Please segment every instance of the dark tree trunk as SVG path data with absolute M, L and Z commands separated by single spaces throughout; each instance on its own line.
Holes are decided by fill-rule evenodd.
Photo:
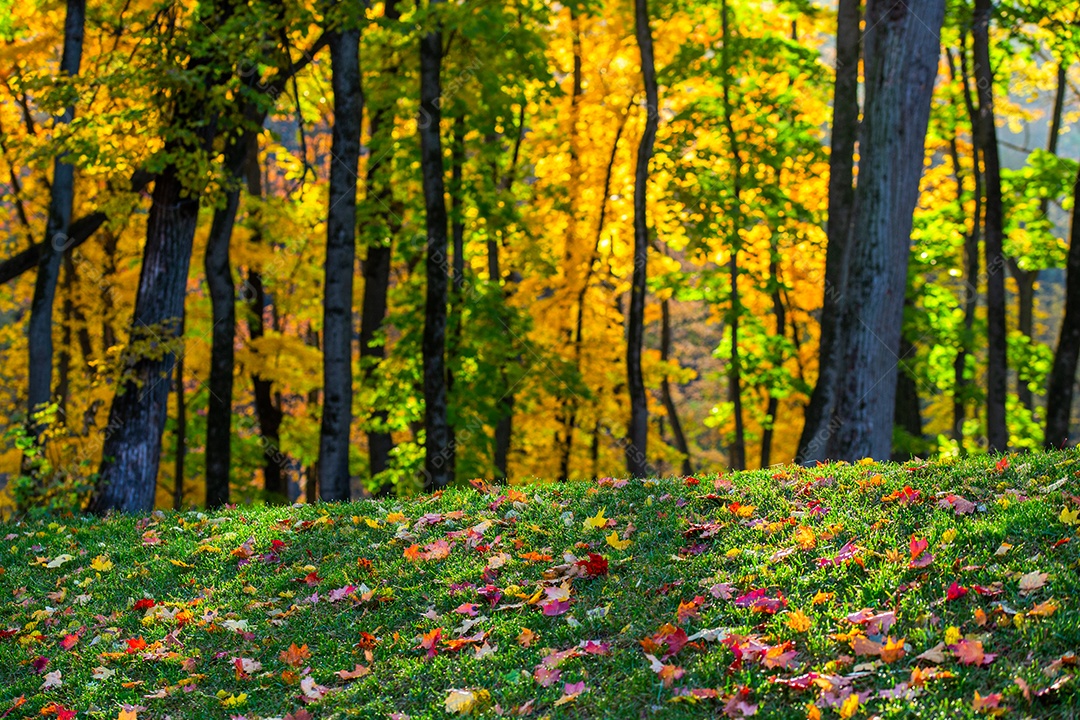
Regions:
M 369 243 L 366 258 L 363 264 L 364 290 L 360 331 L 360 355 L 363 381 L 369 384 L 375 381 L 375 371 L 385 357 L 385 348 L 379 338 L 387 312 L 387 298 L 390 280 L 393 240 L 399 225 L 391 213 L 386 210 L 391 198 L 390 182 L 392 173 L 389 161 L 394 142 L 392 133 L 395 116 L 393 102 L 376 103 L 369 100 L 371 161 L 367 171 L 368 194 L 376 200 L 374 211 L 379 213 L 383 221 L 373 224 L 381 231 L 386 228 L 384 237 L 375 238 Z M 390 454 L 394 446 L 391 434 L 385 429 L 389 413 L 384 409 L 376 409 L 372 415 L 372 428 L 367 430 L 370 476 L 374 477 L 388 469 Z M 401 17 L 394 0 L 386 0 L 384 13 L 387 20 L 396 21 Z M 399 75 L 398 62 L 393 62 L 381 74 L 392 81 Z M 387 494 L 393 490 L 392 485 L 383 485 L 378 494 Z
M 1048 384 L 1046 432 L 1044 442 L 1047 447 L 1063 447 L 1069 439 L 1072 401 L 1078 358 L 1080 354 L 1080 173 L 1073 188 L 1074 201 L 1067 266 L 1065 308 L 1061 329 Z
M 440 132 L 441 116 L 440 99 L 441 91 L 442 34 L 437 27 L 420 38 L 420 111 L 419 128 L 427 236 L 426 263 L 427 284 L 423 338 L 423 366 L 425 409 L 425 490 L 430 492 L 445 487 L 453 478 L 449 462 L 452 452 L 447 415 L 447 396 L 445 354 L 445 340 L 447 313 L 447 216 L 444 185 L 444 170 Z
M 785 336 L 787 327 L 786 310 L 781 293 L 781 286 L 778 261 L 779 257 L 779 250 L 774 242 L 771 248 L 770 267 L 770 282 L 774 284 L 772 295 L 773 310 L 776 321 L 776 335 L 782 338 Z M 763 430 L 761 450 L 760 467 L 765 468 L 770 466 L 772 445 L 775 424 L 779 406 L 779 399 L 770 391 L 766 411 L 766 424 Z
M 1004 452 L 1008 446 L 1008 434 L 1006 412 L 1007 378 L 1007 344 L 1005 298 L 1005 259 L 1003 253 L 1003 224 L 1000 167 L 995 122 L 993 98 L 993 70 L 990 64 L 989 33 L 991 6 L 990 0 L 975 0 L 973 23 L 973 42 L 975 81 L 979 102 L 979 118 L 976 128 L 976 144 L 981 150 L 985 172 L 986 197 L 984 250 L 987 280 L 987 339 L 988 353 L 987 376 L 987 433 L 988 449 L 992 452 Z
M 644 318 L 649 238 L 647 219 L 647 196 L 650 160 L 652 156 L 659 120 L 658 86 L 655 72 L 653 42 L 646 0 L 635 0 L 635 27 L 646 96 L 646 121 L 636 160 L 634 195 L 634 242 L 632 283 L 629 313 L 627 320 L 627 381 L 630 399 L 631 416 L 624 450 L 629 474 L 633 477 L 643 477 L 648 473 L 647 450 L 648 420 L 647 400 L 641 364 L 644 333 Z
M 731 304 L 728 321 L 730 329 L 731 343 L 728 372 L 728 397 L 733 406 L 734 433 L 729 450 L 729 464 L 732 470 L 742 470 L 746 468 L 745 434 L 743 418 L 741 390 L 741 373 L 739 347 L 739 322 L 742 311 L 738 283 L 739 272 L 738 257 L 741 246 L 739 235 L 742 220 L 740 208 L 741 202 L 741 156 L 732 118 L 733 113 L 730 96 L 730 78 L 732 67 L 729 49 L 731 38 L 726 0 L 722 0 L 721 7 L 723 65 L 724 69 L 723 86 L 724 120 L 729 140 L 733 162 L 732 178 L 733 222 L 728 269 L 731 297 Z
M 350 433 L 352 413 L 353 280 L 355 260 L 356 225 L 356 197 L 363 103 L 360 83 L 359 46 L 360 33 L 358 29 L 344 29 L 332 34 L 330 41 L 334 103 L 334 122 L 332 139 L 325 281 L 323 336 L 324 390 L 319 459 L 319 491 L 322 499 L 328 501 L 345 501 L 350 499 L 351 489 L 349 465 Z
M 453 135 L 451 147 L 451 178 L 449 192 L 451 203 L 452 271 L 451 318 L 448 357 L 454 359 L 459 357 L 461 344 L 464 296 L 464 196 L 463 167 L 465 155 L 465 122 L 463 115 L 455 118 L 453 125 Z M 456 478 L 458 445 L 455 426 L 448 422 L 448 456 L 447 463 L 451 479 Z M 448 361 L 446 373 L 448 398 L 453 398 L 454 380 L 453 363 Z
M 147 226 L 147 236 L 131 331 L 131 347 L 125 359 L 125 378 L 113 402 L 105 435 L 98 487 L 89 508 L 97 513 L 112 509 L 130 512 L 153 510 L 162 434 L 166 418 L 170 382 L 182 325 L 186 284 L 194 234 L 198 218 L 198 200 L 186 194 L 176 167 L 170 164 L 160 175 L 155 184 Z
M 693 474 L 690 451 L 676 407 L 672 397 L 670 383 L 666 371 L 661 382 L 661 395 L 672 430 L 675 441 L 676 447 L 682 455 L 681 472 L 683 476 L 688 476 Z M 661 303 L 661 361 L 666 363 L 670 360 L 671 340 L 671 328 L 670 323 L 669 300 L 665 298 Z
M 836 64 L 828 194 L 828 213 L 825 285 L 822 305 L 818 379 L 805 412 L 805 421 L 798 447 L 797 462 L 811 464 L 824 459 L 841 375 L 844 342 L 842 335 L 843 304 L 851 253 L 850 238 L 854 199 L 854 148 L 859 126 L 858 86 L 859 82 L 860 28 L 860 0 L 840 0 L 838 5 Z
M 897 373 L 896 382 L 896 398 L 893 421 L 894 426 L 901 428 L 912 438 L 920 441 L 923 437 L 923 432 L 920 402 L 917 383 L 910 373 L 906 366 L 914 354 L 914 348 L 911 342 L 901 336 L 900 349 L 900 366 Z M 912 458 L 912 453 L 900 450 L 894 447 L 891 458 L 896 462 Z
M 938 36 L 944 15 L 944 0 L 920 0 L 907 4 L 891 5 L 889 0 L 870 0 L 867 7 L 865 46 L 866 103 L 860 139 L 860 159 L 853 226 L 858 242 L 852 249 L 844 302 L 845 347 L 840 389 L 827 456 L 835 459 L 852 460 L 868 457 L 885 461 L 891 454 L 894 407 L 911 230 L 923 166 L 924 145 L 939 54 Z
M 177 407 L 177 412 L 175 434 L 174 481 L 173 494 L 173 509 L 179 511 L 183 509 L 186 452 L 186 403 L 184 385 L 184 369 L 183 354 L 177 357 L 175 385 L 175 395 Z
M 45 235 L 38 260 L 38 270 L 32 302 L 28 333 L 29 357 L 29 387 L 28 398 L 30 426 L 32 432 L 37 435 L 43 429 L 33 420 L 33 413 L 39 410 L 50 401 L 52 389 L 53 351 L 52 337 L 53 325 L 53 307 L 62 258 L 71 243 L 69 235 L 74 197 L 74 166 L 65 161 L 65 154 L 59 154 L 54 162 L 54 172 Z M 81 62 L 86 6 L 85 0 L 67 0 L 63 48 L 60 69 L 61 74 L 70 77 L 78 76 Z M 73 119 L 75 109 L 73 104 L 66 107 L 63 112 L 55 121 L 56 126 L 68 125 Z
M 282 505 L 288 501 L 287 480 L 284 473 L 286 459 L 280 448 L 280 428 L 283 417 L 280 394 L 274 393 L 271 381 L 253 373 L 252 380 L 255 412 L 262 441 L 264 491 L 266 502 Z M 249 314 L 248 327 L 251 340 L 255 341 L 265 336 L 265 322 L 264 317 L 267 307 L 267 298 L 261 274 L 257 271 L 252 270 L 248 272 Z M 247 137 L 247 147 L 245 171 L 248 194 L 253 198 L 262 198 L 262 182 L 258 156 L 258 140 L 252 132 Z M 263 242 L 260 227 L 256 225 L 253 242 Z

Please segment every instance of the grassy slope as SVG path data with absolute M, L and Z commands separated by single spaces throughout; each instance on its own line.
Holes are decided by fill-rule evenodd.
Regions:
M 639 641 L 675 621 L 679 602 L 706 597 L 699 616 L 682 623 L 688 633 L 719 626 L 772 644 L 794 641 L 794 670 L 768 669 L 755 660 L 730 673 L 733 651 L 717 641 L 685 648 L 668 662 L 686 670 L 673 688 L 713 688 L 725 695 L 746 684 L 761 717 L 803 717 L 820 690 L 797 691 L 767 681 L 805 671 L 847 676 L 874 657 L 854 657 L 850 643 L 829 636 L 854 629 L 844 616 L 864 608 L 898 613 L 891 635 L 907 639 L 907 656 L 856 675 L 856 691 L 886 690 L 910 678 L 916 655 L 943 641 L 948 625 L 982 641 L 997 660 L 981 667 L 961 666 L 949 652 L 940 667 L 956 677 L 930 681 L 917 699 L 870 699 L 855 717 L 973 717 L 972 696 L 1001 692 L 1013 716 L 1067 717 L 1080 705 L 1079 683 L 1070 682 L 1045 699 L 1026 702 L 1013 678 L 1025 678 L 1034 692 L 1077 670 L 1067 665 L 1051 678 L 1043 669 L 1080 645 L 1078 539 L 1050 547 L 1076 531 L 1058 519 L 1069 494 L 1080 494 L 1080 453 L 1018 456 L 1001 472 L 985 457 L 943 466 L 844 466 L 733 475 L 734 488 L 713 494 L 712 477 L 695 486 L 676 481 L 632 482 L 620 488 L 581 483 L 523 487 L 525 500 L 491 507 L 497 496 L 459 488 L 435 498 L 281 508 L 239 508 L 208 516 L 193 512 L 144 518 L 78 519 L 59 524 L 1 526 L 0 629 L 18 631 L 0 641 L 0 714 L 26 696 L 9 717 L 32 716 L 54 702 L 87 717 L 117 718 L 123 703 L 143 706 L 139 718 L 280 717 L 303 708 L 301 683 L 282 678 L 290 666 L 279 657 L 291 644 L 306 645 L 312 655 L 293 671 L 335 691 L 306 706 L 314 717 L 448 717 L 444 704 L 449 688 L 488 689 L 487 716 L 533 701 L 534 717 L 714 717 L 724 701 L 677 702 L 652 670 Z M 607 577 L 573 579 L 570 611 L 548 618 L 535 606 L 503 609 L 535 591 L 567 551 L 584 558 L 589 548 L 609 558 Z M 786 595 L 790 610 L 802 609 L 812 621 L 806 633 L 789 628 L 787 615 L 757 613 L 708 592 L 715 583 L 731 583 L 738 595 L 761 586 Z M 493 653 L 477 660 L 474 644 L 452 652 L 442 641 L 433 660 L 417 647 L 419 635 L 439 627 L 450 640 L 464 617 L 454 609 L 471 601 L 483 617 L 466 635 L 485 630 Z M 531 674 L 545 656 L 586 640 L 608 642 L 612 652 L 566 659 L 558 681 L 543 688 Z M 490 519 L 481 550 L 456 537 L 446 559 L 406 559 L 404 550 L 416 542 L 419 548 Z M 513 557 L 491 577 L 505 595 L 494 610 L 472 587 L 452 591 L 451 583 L 485 585 L 484 566 L 501 551 Z M 621 551 L 605 543 L 606 530 L 586 529 L 582 522 L 604 507 L 621 539 L 633 523 L 632 545 Z M 713 521 L 725 526 L 698 554 L 684 553 L 688 523 Z M 993 600 L 972 593 L 948 603 L 945 590 L 954 579 L 963 585 L 1003 583 L 1004 593 Z M 934 494 L 951 491 L 985 506 L 966 516 L 936 506 Z M 908 568 L 911 535 L 928 538 L 935 561 L 924 569 Z M 817 562 L 854 540 L 862 563 L 820 568 Z M 794 547 L 797 525 L 813 528 L 817 546 L 771 560 L 777 550 Z M 354 596 L 330 603 L 328 593 L 351 583 L 376 590 L 370 603 Z M 1017 578 L 1034 570 L 1049 573 L 1046 586 L 1023 596 Z M 1009 618 L 1051 597 L 1061 606 L 1051 617 Z M 907 485 L 921 491 L 920 502 L 883 504 L 882 497 Z M 144 596 L 165 604 L 165 615 L 187 610 L 190 618 L 153 618 L 163 609 L 135 610 L 132 605 Z M 239 680 L 233 663 L 238 656 L 261 662 L 262 668 Z M 574 700 L 557 706 L 566 684 L 582 681 L 588 690 Z M 333 675 L 360 662 L 371 670 L 349 683 Z M 363 631 L 378 637 L 370 663 L 357 646 Z M 423 514 L 455 512 L 463 517 L 417 527 Z M 251 537 L 255 555 L 245 565 L 231 552 Z M 40 690 L 47 673 L 60 670 L 62 687 Z M 749 519 L 731 513 L 731 501 L 756 507 Z M 528 649 L 517 642 L 525 627 L 539 635 Z M 821 518 L 803 513 L 815 499 L 828 510 Z M 284 543 L 276 558 L 260 559 L 275 539 Z M 129 654 L 127 640 L 142 637 L 149 647 Z M 106 555 L 113 568 L 93 571 L 91 561 Z M 43 566 L 64 553 L 74 557 L 57 568 Z M 71 650 L 60 646 L 66 634 L 80 634 Z M 983 628 L 973 618 L 978 607 L 990 615 Z M 116 673 L 105 680 L 91 677 L 100 666 Z M 218 692 L 247 699 L 228 707 Z M 811 604 L 819 590 L 836 596 L 820 604 Z M 31 664 L 39 656 L 50 660 L 41 674 Z M 408 522 L 387 522 L 393 512 L 404 513 Z M 528 552 L 550 555 L 554 560 L 522 558 Z M 994 556 L 1003 541 L 1014 546 L 1005 555 Z M 1066 482 L 1046 494 L 1043 489 L 1063 477 Z M 837 709 L 824 707 L 822 717 L 838 717 Z M 317 586 L 302 580 L 317 570 Z M 305 602 L 317 589 L 321 602 Z M 918 583 L 898 596 L 899 585 Z

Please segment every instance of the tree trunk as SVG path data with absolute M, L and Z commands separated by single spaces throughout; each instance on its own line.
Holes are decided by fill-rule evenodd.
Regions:
M 900 356 L 901 365 L 898 369 L 896 380 L 896 400 L 893 420 L 894 426 L 901 428 L 911 437 L 917 440 L 921 440 L 923 436 L 921 409 L 917 383 L 904 366 L 904 361 L 913 355 L 914 349 L 912 343 L 905 338 L 901 336 L 900 347 Z M 902 461 L 912 458 L 911 452 L 902 452 L 894 447 L 891 457 L 893 461 Z
M 465 123 L 463 114 L 454 119 L 451 149 L 451 180 L 449 190 L 451 204 L 452 270 L 453 274 L 450 304 L 452 315 L 451 329 L 447 356 L 454 359 L 459 358 L 462 334 L 464 275 L 465 271 L 464 252 L 464 196 L 463 167 L 465 156 Z M 455 427 L 448 422 L 448 455 L 447 464 L 452 481 L 456 476 L 458 446 Z M 452 364 L 448 363 L 446 373 L 448 399 L 454 394 L 454 374 Z
M 426 263 L 427 284 L 423 338 L 423 364 L 425 411 L 425 490 L 430 492 L 445 487 L 452 479 L 452 469 L 449 464 L 452 452 L 447 415 L 447 397 L 445 355 L 445 339 L 447 312 L 447 216 L 444 185 L 444 170 L 440 132 L 441 116 L 440 98 L 441 91 L 442 34 L 438 26 L 420 38 L 420 115 L 419 128 L 427 236 Z
M 183 354 L 177 357 L 175 385 L 175 393 L 177 409 L 175 436 L 175 444 L 173 502 L 173 509 L 179 511 L 183 509 L 185 470 L 186 446 L 186 404 L 184 386 L 184 369 Z
M 677 448 L 682 455 L 681 472 L 683 476 L 689 476 L 693 474 L 690 451 L 676 407 L 672 397 L 670 383 L 666 371 L 661 382 L 661 391 L 662 399 L 670 423 Z M 669 304 L 669 300 L 665 298 L 661 303 L 661 361 L 665 363 L 669 361 L 671 345 L 671 334 Z
M 324 389 L 319 458 L 319 492 L 322 499 L 328 501 L 345 501 L 350 499 L 349 451 L 352 409 L 353 280 L 355 261 L 356 224 L 356 197 L 363 103 L 360 82 L 359 51 L 360 30 L 343 29 L 332 34 L 330 40 L 334 102 L 334 119 L 332 140 L 325 280 L 323 336 Z
M 50 402 L 52 389 L 53 351 L 53 308 L 62 257 L 70 245 L 69 231 L 74 200 L 74 166 L 65 161 L 66 154 L 59 154 L 54 162 L 54 172 L 45 235 L 38 260 L 38 270 L 32 302 L 28 333 L 29 357 L 29 389 L 28 393 L 29 425 L 33 434 L 39 435 L 42 429 L 32 415 Z M 86 8 L 85 0 L 67 0 L 63 47 L 60 68 L 61 75 L 74 78 L 78 75 L 81 62 Z M 75 107 L 68 105 L 54 123 L 57 128 L 70 124 L 74 117 Z
M 1057 347 L 1049 379 L 1047 401 L 1047 418 L 1044 442 L 1048 448 L 1063 447 L 1069 440 L 1072 400 L 1078 360 L 1080 353 L 1080 172 L 1073 189 L 1074 202 L 1070 236 L 1070 244 L 1067 263 L 1065 310 Z
M 730 96 L 730 78 L 732 67 L 729 51 L 731 36 L 726 0 L 722 0 L 721 6 L 723 69 L 723 100 L 724 120 L 729 140 L 733 163 L 732 178 L 733 213 L 730 255 L 728 266 L 731 300 L 728 322 L 730 327 L 731 343 L 728 372 L 728 400 L 733 404 L 734 434 L 729 450 L 729 464 L 732 470 L 742 470 L 746 468 L 745 433 L 743 418 L 741 390 L 741 373 L 738 336 L 741 305 L 738 283 L 739 271 L 738 256 L 741 246 L 739 231 L 741 227 L 741 155 L 733 123 L 733 113 Z
M 780 290 L 781 286 L 779 275 L 778 255 L 779 251 L 774 240 L 771 247 L 770 268 L 770 282 L 775 284 L 772 294 L 773 311 L 776 321 L 776 335 L 782 338 L 785 336 L 787 327 L 786 310 Z M 770 466 L 773 435 L 779 406 L 779 399 L 770 391 L 766 412 L 766 424 L 763 430 L 760 461 L 760 468 L 766 468 Z
M 854 212 L 854 236 L 860 240 L 852 249 L 844 302 L 845 349 L 841 383 L 827 456 L 835 459 L 854 460 L 869 456 L 883 461 L 890 457 L 900 342 L 912 224 L 923 166 L 925 137 L 939 53 L 938 33 L 944 16 L 944 0 L 921 0 L 907 4 L 891 5 L 889 0 L 870 0 L 867 7 L 865 46 L 865 110 L 860 139 L 860 160 Z
M 1007 343 L 1005 297 L 1005 259 L 1003 253 L 1003 225 L 1000 169 L 993 99 L 993 70 L 990 64 L 989 44 L 990 0 L 975 0 L 973 23 L 973 42 L 975 81 L 979 100 L 979 118 L 976 128 L 976 143 L 982 153 L 985 172 L 986 197 L 984 250 L 987 280 L 987 338 L 988 354 L 987 377 L 987 439 L 989 452 L 1004 452 L 1008 446 L 1008 434 L 1006 412 L 1007 378 Z
M 648 411 L 641 362 L 644 333 L 644 318 L 649 238 L 647 219 L 647 190 L 650 160 L 652 156 L 659 120 L 658 86 L 655 72 L 653 42 L 647 5 L 647 0 L 635 0 L 635 27 L 646 96 L 646 121 L 636 160 L 634 195 L 634 258 L 629 314 L 627 320 L 627 380 L 631 409 L 631 416 L 624 450 L 629 474 L 633 477 L 644 477 L 648 471 L 647 453 Z
M 860 43 L 860 0 L 839 0 L 837 21 L 837 50 L 828 194 L 828 212 L 825 284 L 821 314 L 821 329 L 818 379 L 805 412 L 805 421 L 798 447 L 797 462 L 809 464 L 824 460 L 829 435 L 833 430 L 831 423 L 841 376 L 844 342 L 842 334 L 843 304 L 851 254 L 851 227 L 854 199 L 854 148 L 859 126 L 858 90 Z
M 205 269 L 212 310 L 211 351 L 205 447 L 206 507 L 214 509 L 230 501 L 231 443 L 232 434 L 235 322 L 235 292 L 230 261 L 229 247 L 240 198 L 240 188 L 235 186 L 247 149 L 247 139 L 242 137 L 228 147 L 225 172 L 226 192 L 225 205 L 214 212 L 205 253 Z
M 369 244 L 366 258 L 363 264 L 364 290 L 360 331 L 360 355 L 363 381 L 367 384 L 375 382 L 375 371 L 385 358 L 384 344 L 378 340 L 387 312 L 387 298 L 390 280 L 393 240 L 398 224 L 386 209 L 390 199 L 392 169 L 387 161 L 394 144 L 392 133 L 395 116 L 393 102 L 376 103 L 369 102 L 371 161 L 366 172 L 369 195 L 375 198 L 375 211 L 380 213 L 383 222 L 374 224 L 379 230 L 386 226 L 386 235 Z M 388 468 L 390 454 L 394 446 L 391 434 L 385 429 L 388 421 L 388 412 L 384 409 L 376 409 L 372 415 L 372 426 L 367 431 L 370 477 L 377 476 Z M 386 20 L 397 21 L 400 17 L 395 0 L 386 0 L 384 12 Z M 383 72 L 384 77 L 396 79 L 399 73 L 398 62 L 393 62 Z M 393 490 L 392 485 L 384 485 L 379 489 L 378 494 L 386 494 Z

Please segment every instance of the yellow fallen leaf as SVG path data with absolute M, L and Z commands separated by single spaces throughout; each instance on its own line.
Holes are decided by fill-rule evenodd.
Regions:
M 189 568 L 193 568 L 194 565 L 175 559 L 170 559 L 170 563 L 178 567 Z
M 137 711 L 133 709 L 122 708 L 119 713 L 117 720 L 137 720 Z
M 801 550 L 812 550 L 816 545 L 816 536 L 814 532 L 811 528 L 805 526 L 801 526 L 795 531 L 794 540 Z
M 806 632 L 810 628 L 811 622 L 810 618 L 800 609 L 787 613 L 786 622 L 789 628 L 798 633 Z
M 958 531 L 954 528 L 950 528 L 944 532 L 941 539 L 942 544 L 951 544 L 956 537 Z
M 447 712 L 465 715 L 471 712 L 479 705 L 485 702 L 491 697 L 487 690 L 465 690 L 451 689 L 444 703 L 445 708 Z
M 846 698 L 839 709 L 839 716 L 844 720 L 850 720 L 858 711 L 860 703 L 858 695 L 853 693 Z
M 1068 525 L 1075 525 L 1080 524 L 1080 506 L 1070 512 L 1066 506 L 1062 510 L 1059 516 L 1059 521 Z
M 606 508 L 601 508 L 595 516 L 586 519 L 583 524 L 586 529 L 599 529 L 605 527 L 607 523 L 607 519 L 604 515 Z
M 407 517 L 403 513 L 399 512 L 391 512 L 385 517 L 386 522 L 391 523 L 403 523 L 407 522 Z
M 811 602 L 813 606 L 820 605 L 830 601 L 835 597 L 835 593 L 818 591 L 815 595 Z
M 92 560 L 90 567 L 94 570 L 100 572 L 107 572 L 113 568 L 113 564 L 107 555 L 99 555 Z
M 618 550 L 624 550 L 632 544 L 632 540 L 628 539 L 620 540 L 617 531 L 614 531 L 605 538 L 608 545 Z
M 951 645 L 955 644 L 961 639 L 961 634 L 959 628 L 954 626 L 946 627 L 945 636 L 945 645 Z
M 46 564 L 45 568 L 58 568 L 74 559 L 72 555 L 68 554 L 61 554 Z
M 1027 612 L 1027 616 L 1044 617 L 1049 617 L 1055 613 L 1060 607 L 1057 602 L 1052 599 L 1035 605 L 1031 610 Z

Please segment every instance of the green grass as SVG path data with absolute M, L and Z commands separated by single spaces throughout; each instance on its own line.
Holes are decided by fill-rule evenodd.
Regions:
M 1060 516 L 1080 492 L 1080 453 L 1011 456 L 1007 469 L 984 457 L 949 464 L 859 465 L 744 473 L 688 484 L 680 480 L 632 481 L 619 488 L 593 482 L 517 486 L 518 500 L 500 497 L 507 489 L 454 488 L 437 497 L 332 505 L 232 509 L 217 513 L 158 513 L 149 517 L 81 518 L 0 526 L 0 631 L 0 711 L 17 718 L 73 710 L 81 717 L 116 718 L 127 705 L 141 718 L 304 717 L 450 717 L 444 704 L 452 688 L 478 693 L 472 713 L 489 717 L 523 708 L 537 718 L 720 717 L 730 696 L 745 686 L 760 718 L 803 718 L 815 702 L 824 718 L 839 717 L 844 696 L 854 691 L 862 699 L 852 717 L 966 718 L 979 716 L 972 699 L 1000 693 L 1007 716 L 1056 718 L 1080 716 L 1074 652 L 1080 647 L 1080 537 Z M 904 656 L 886 663 L 871 655 L 854 655 L 848 615 L 863 609 L 897 614 L 889 635 L 906 643 Z M 529 601 L 565 563 L 566 552 L 584 559 L 590 551 L 606 556 L 607 575 L 571 579 L 569 611 L 550 617 Z M 721 627 L 720 639 L 696 641 L 663 662 L 684 672 L 666 687 L 640 643 L 670 622 L 690 635 Z M 947 647 L 940 662 L 915 657 L 943 642 L 949 629 L 998 657 L 987 665 L 962 665 Z M 564 658 L 558 680 L 543 688 L 533 673 L 546 657 L 592 640 L 608 651 Z M 763 656 L 736 661 L 732 646 L 748 649 L 747 637 L 797 653 L 787 667 L 767 668 Z M 758 587 L 786 597 L 787 607 L 774 614 L 737 606 L 735 598 Z M 968 588 L 1000 584 L 1001 595 L 944 599 L 952 582 Z M 911 536 L 927 539 L 934 561 L 926 567 L 909 567 Z M 979 506 L 968 515 L 938 506 L 936 493 L 956 493 Z M 450 540 L 446 558 L 408 559 L 406 549 Z M 804 691 L 769 681 L 809 672 L 825 677 Z M 945 675 L 903 692 L 914 668 L 936 667 Z M 855 559 L 822 568 L 817 559 L 834 557 L 848 541 L 859 547 Z M 1023 595 L 1019 578 L 1031 572 L 1047 573 L 1046 584 Z M 680 688 L 715 690 L 717 698 L 674 701 Z M 419 647 L 421 635 L 442 628 L 434 658 Z M 684 536 L 692 524 L 714 523 L 715 535 L 705 540 Z M 294 643 L 311 653 L 294 667 L 281 656 Z M 615 525 L 600 530 L 584 526 L 601 508 Z M 882 501 L 907 486 L 919 492 L 914 502 Z M 348 682 L 335 675 L 360 663 L 370 672 Z M 494 607 L 477 590 L 491 583 L 503 593 Z M 581 683 L 586 691 L 560 705 L 567 684 Z M 678 620 L 679 605 L 704 598 L 694 614 Z M 810 618 L 808 631 L 790 627 L 796 609 Z M 620 551 L 604 540 L 614 530 L 622 538 L 633 543 Z M 1027 613 L 1046 601 L 1059 608 L 1047 617 Z M 236 657 L 261 663 L 240 677 Z M 475 618 L 454 612 L 462 603 L 477 603 Z M 487 521 L 483 537 L 469 540 L 465 531 Z M 356 590 L 331 603 L 331 592 L 352 584 Z M 456 650 L 447 643 L 461 635 L 477 638 Z M 59 671 L 61 686 L 42 689 L 50 673 Z M 537 635 L 527 648 L 518 641 L 524 627 Z M 754 507 L 744 518 L 731 510 L 735 504 Z M 439 523 L 419 524 L 424 514 L 441 514 Z M 72 558 L 53 569 L 45 566 L 64 554 Z M 1030 686 L 1026 700 L 1016 677 Z

